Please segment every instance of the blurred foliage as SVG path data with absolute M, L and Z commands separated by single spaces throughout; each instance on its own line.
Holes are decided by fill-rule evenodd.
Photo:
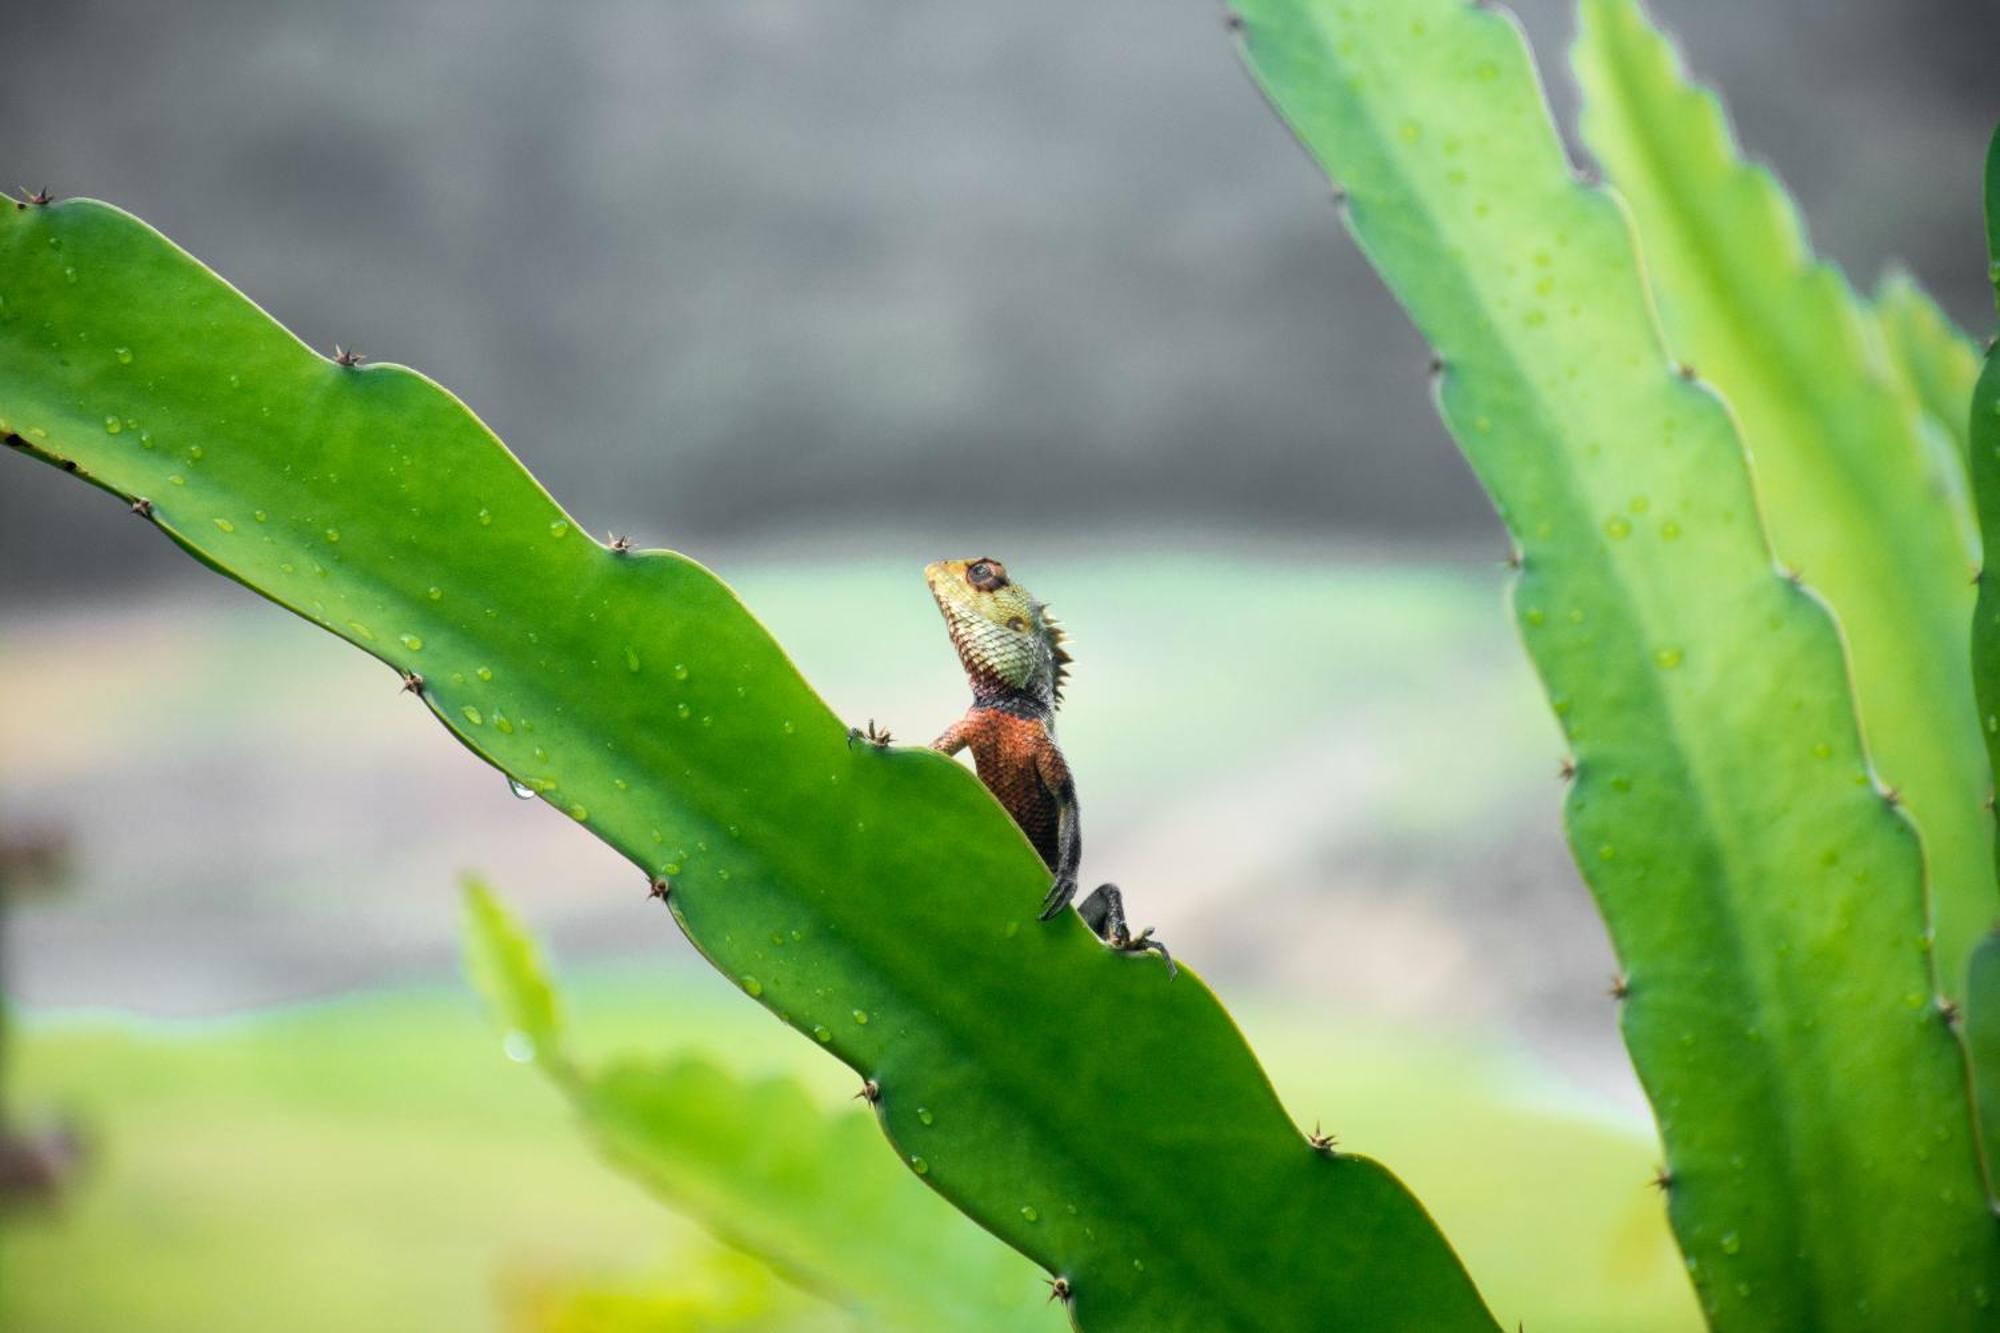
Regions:
M 865 1326 L 922 1331 L 1052 1329 L 1067 1326 L 1061 1312 L 1049 1306 L 1034 1265 L 973 1224 L 880 1150 L 880 1130 L 865 1111 L 822 1112 L 800 1085 L 788 1080 L 745 1082 L 701 1058 L 624 1059 L 594 1070 L 581 1069 L 568 1057 L 555 1017 L 554 991 L 533 941 L 486 887 L 467 885 L 465 944 L 468 971 L 504 1029 L 511 1053 L 532 1058 L 562 1087 L 594 1142 L 609 1159 L 672 1205 L 803 1286 L 853 1310 Z
M 0 1241 L 0 1326 L 12 1333 L 264 1333 L 350 1333 L 357 1328 L 463 1333 L 491 1328 L 496 1299 L 515 1314 L 561 1307 L 570 1294 L 636 1292 L 675 1301 L 708 1289 L 711 1308 L 727 1313 L 731 1287 L 714 1281 L 712 1241 L 595 1159 L 566 1099 L 512 1060 L 463 991 L 428 988 L 388 992 L 210 1022 L 157 1023 L 80 1015 L 29 1017 L 18 1048 L 19 1091 L 42 1104 L 84 1108 L 101 1151 L 60 1214 L 11 1219 Z M 1238 1015 L 1269 1061 L 1289 1105 L 1338 1134 L 1341 1145 L 1397 1158 L 1458 1244 L 1485 1291 L 1540 1333 L 1684 1333 L 1700 1322 L 1648 1178 L 1657 1150 L 1637 1120 L 1603 1110 L 1491 1045 L 1252 1006 Z M 671 977 L 651 963 L 579 974 L 565 990 L 577 1022 L 569 1041 L 579 1063 L 598 1067 L 646 1050 L 706 1060 L 742 1079 L 798 1078 L 820 1108 L 852 1106 L 852 1077 L 706 973 Z

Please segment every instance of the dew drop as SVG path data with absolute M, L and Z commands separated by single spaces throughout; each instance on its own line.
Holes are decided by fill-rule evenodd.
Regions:
M 782 723 L 782 729 L 785 734 L 794 734 L 796 729 L 794 721 L 787 720 Z
M 372 629 L 360 622 L 351 620 L 347 622 L 349 628 L 362 638 L 369 641 L 374 641 L 376 637 Z
M 432 586 L 427 589 L 427 597 L 431 600 L 436 601 L 441 599 L 443 595 L 442 589 L 436 586 Z
M 921 1156 L 912 1156 L 909 1160 L 911 1168 L 915 1174 L 921 1176 L 927 1174 L 929 1167 L 925 1158 Z
M 870 1022 L 870 1017 L 866 1010 L 856 1009 L 853 1012 L 853 1018 L 856 1023 L 860 1025 L 866 1025 Z
M 831 1041 L 832 1034 L 830 1030 L 823 1025 L 818 1025 L 813 1029 L 813 1033 L 817 1040 L 823 1044 Z
M 1739 1234 L 1733 1230 L 1722 1236 L 1720 1244 L 1724 1254 L 1735 1255 L 1741 1252 L 1741 1242 Z
M 503 1038 L 503 1050 L 507 1058 L 518 1063 L 529 1063 L 535 1058 L 535 1043 L 529 1035 L 518 1030 L 510 1030 Z
M 468 704 L 461 707 L 461 713 L 470 724 L 476 726 L 483 725 L 484 719 L 480 710 L 475 706 Z
M 475 669 L 475 674 L 483 681 L 491 681 L 493 678 L 493 674 L 490 668 L 485 666 L 481 666 Z
M 680 681 L 688 680 L 689 672 L 685 664 L 676 663 L 673 669 L 672 673 L 675 680 Z
M 665 864 L 664 869 L 669 876 L 678 876 L 681 872 L 681 863 L 677 861 L 670 861 Z
M 1677 540 L 1681 534 L 1681 526 L 1675 521 L 1670 519 L 1661 524 L 1660 533 L 1663 540 L 1670 541 Z
M 494 716 L 494 723 L 497 729 L 503 733 L 511 735 L 515 730 L 513 723 L 502 714 L 496 712 Z
M 488 509 L 482 507 L 479 511 L 477 517 L 479 523 L 483 526 L 489 526 L 492 522 L 492 515 Z
M 640 671 L 641 665 L 638 653 L 634 646 L 628 645 L 625 649 L 624 656 L 629 671 L 636 673 Z
M 530 800 L 535 799 L 536 793 L 532 788 L 509 776 L 508 784 L 513 796 L 523 800 Z
M 921 1123 L 927 1126 L 932 1125 L 934 1121 L 934 1115 L 927 1107 L 919 1106 L 916 1110 L 916 1114 Z
M 1039 1221 L 1039 1211 L 1032 1205 L 1023 1205 L 1020 1209 L 1021 1216 L 1028 1222 L 1033 1223 Z
M 338 544 L 341 540 L 341 535 L 338 529 L 332 528 L 328 528 L 325 532 L 326 539 L 329 543 Z
M 558 539 L 565 537 L 570 529 L 570 524 L 564 520 L 558 520 L 550 523 L 549 530 L 552 537 Z
M 1678 667 L 1683 659 L 1682 650 L 1677 647 L 1670 647 L 1659 648 L 1654 655 L 1656 663 L 1660 668 L 1670 670 Z
M 589 811 L 580 804 L 572 804 L 567 811 L 571 818 L 579 822 L 587 822 L 589 818 Z
M 763 992 L 763 986 L 757 977 L 746 975 L 740 979 L 740 985 L 747 994 L 753 997 L 759 997 Z
M 115 435 L 121 433 L 123 426 L 122 422 L 115 416 L 105 416 L 104 421 L 104 427 L 107 433 Z
M 116 361 L 120 364 L 130 365 L 133 360 L 133 355 L 130 349 L 126 347 L 120 347 L 115 350 Z
M 235 526 L 230 520 L 223 518 L 215 518 L 213 521 L 215 526 L 223 533 L 232 533 L 236 531 Z
M 1605 523 L 1604 528 L 1605 533 L 1613 540 L 1621 540 L 1627 537 L 1631 530 L 1629 522 L 1621 516 L 1615 516 Z
M 681 703 L 676 706 L 676 712 L 678 717 L 684 720 L 691 716 L 691 709 L 687 704 Z
M 400 642 L 411 651 L 421 651 L 424 646 L 424 642 L 419 636 L 407 633 L 400 636 Z

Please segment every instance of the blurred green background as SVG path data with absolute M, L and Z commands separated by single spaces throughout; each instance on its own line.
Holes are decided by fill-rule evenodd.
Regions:
M 919 571 L 938 556 L 996 554 L 1064 618 L 1079 656 L 1062 730 L 1087 811 L 1086 874 L 1110 879 L 1234 1008 L 1297 1119 L 1389 1163 L 1435 1212 L 1497 1312 L 1536 1331 L 1693 1328 L 1697 1316 L 1649 1180 L 1655 1140 L 1604 995 L 1614 965 L 1557 827 L 1561 747 L 1499 605 L 1504 538 L 1430 410 L 1423 347 L 1338 230 L 1321 181 L 1257 99 L 1209 3 L 852 6 L 816 0 L 548 5 L 24 0 L 0 8 L 5 136 L 6 180 L 111 199 L 156 223 L 310 340 L 416 364 L 462 395 L 585 522 L 693 553 L 736 585 L 840 713 L 924 742 L 963 708 L 965 691 Z M 742 1076 L 797 1074 L 832 1108 L 853 1093 L 845 1073 L 701 966 L 627 865 L 462 752 L 381 669 L 185 561 L 103 496 L 9 454 L 0 481 L 0 831 L 70 838 L 67 881 L 12 904 L 6 931 L 5 1097 L 23 1125 L 72 1124 L 84 1156 L 60 1197 L 0 1214 L 0 1327 L 12 1330 L 847 1328 L 596 1161 L 558 1094 L 506 1054 L 457 973 L 458 876 L 483 871 L 554 947 L 587 1053 L 703 1051 Z M 1980 0 L 1713 5 L 1655 3 L 1815 220 L 1817 244 L 1864 282 L 1903 259 L 1960 319 L 1984 327 L 1984 266 L 1966 190 L 2000 101 L 1988 67 L 2000 16 Z M 1572 103 L 1564 0 L 1522 3 L 1559 114 Z

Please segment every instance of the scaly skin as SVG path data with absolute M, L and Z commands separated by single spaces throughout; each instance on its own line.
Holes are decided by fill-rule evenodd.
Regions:
M 948 756 L 970 747 L 979 777 L 1019 825 L 1054 875 L 1052 885 L 1042 905 L 1041 920 L 1053 919 L 1076 895 L 1082 844 L 1075 783 L 1053 731 L 1070 657 L 1063 647 L 1064 636 L 1043 605 L 1010 578 L 999 560 L 981 559 L 932 562 L 924 572 L 973 691 L 973 706 L 932 744 Z M 1148 929 L 1135 936 L 1128 930 L 1118 887 L 1104 883 L 1079 905 L 1079 914 L 1110 947 L 1129 952 L 1158 952 L 1174 971 L 1170 954 Z M 865 738 L 884 744 L 872 726 Z

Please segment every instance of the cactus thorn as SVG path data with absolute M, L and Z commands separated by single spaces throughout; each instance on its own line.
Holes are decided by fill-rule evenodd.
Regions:
M 1348 192 L 1343 187 L 1335 186 L 1332 191 L 1331 198 L 1336 207 L 1345 208 L 1349 201 Z
M 1434 377 L 1442 375 L 1445 369 L 1445 360 L 1440 356 L 1433 356 L 1429 362 L 1429 374 Z
M 880 1087 L 877 1081 L 872 1078 L 865 1080 L 860 1090 L 855 1095 L 855 1099 L 866 1100 L 871 1106 L 879 1102 L 881 1093 Z
M 1573 756 L 1565 756 L 1561 762 L 1559 769 L 1559 778 L 1565 782 L 1571 781 L 1577 776 L 1578 766 Z
M 149 519 L 153 513 L 153 503 L 147 497 L 136 497 L 130 505 L 130 509 L 133 514 Z
M 1973 586 L 1978 586 L 1981 582 L 1983 578 L 1983 570 L 1975 567 L 1971 574 L 1970 581 Z
M 1054 1302 L 1058 1301 L 1065 1305 L 1070 1304 L 1072 1297 L 1072 1289 L 1069 1280 L 1061 1275 L 1051 1279 L 1044 1279 L 1050 1288 L 1049 1302 Z
M 26 442 L 17 434 L 10 431 L 5 434 L 4 443 L 10 447 L 17 448 L 26 448 Z
M 60 465 L 64 471 L 72 473 L 77 472 L 79 466 L 74 459 L 68 458 L 64 458 L 59 461 Z
M 333 359 L 337 365 L 348 368 L 356 367 L 366 358 L 362 355 L 351 349 L 346 348 L 339 344 L 335 344 Z
M 1898 788 L 1890 786 L 1882 789 L 1881 798 L 1890 809 L 1899 808 L 1902 799 Z
M 1224 20 L 1226 29 L 1233 33 L 1239 33 L 1244 30 L 1245 22 L 1241 16 L 1233 11 L 1226 11 Z
M 1948 1028 L 1956 1029 L 1960 1023 L 1961 1013 L 1959 1005 L 1948 997 L 1939 996 L 1935 1002 L 1937 1012 Z
M 405 671 L 401 674 L 402 686 L 402 692 L 421 695 L 424 687 L 424 678 L 418 673 L 414 671 Z
M 1697 370 L 1690 364 L 1684 362 L 1676 364 L 1676 371 L 1680 378 L 1686 381 L 1694 381 L 1697 377 Z
M 1612 999 L 1621 1001 L 1627 998 L 1630 992 L 1630 986 L 1627 978 L 1622 972 L 1613 976 L 1607 992 Z
M 1522 569 L 1524 562 L 1523 555 L 1519 548 L 1515 547 L 1510 550 L 1504 562 L 1506 568 L 1513 571 L 1518 571 Z
M 52 202 L 52 197 L 46 189 L 37 189 L 31 192 L 25 187 L 22 187 L 24 199 L 17 207 L 34 206 L 45 206 Z
M 668 901 L 672 888 L 671 880 L 664 875 L 654 877 L 649 884 L 649 897 L 657 899 L 663 902 Z
M 885 728 L 879 728 L 873 719 L 870 719 L 865 731 L 858 727 L 849 727 L 847 740 L 850 749 L 858 742 L 863 741 L 878 749 L 886 749 L 892 742 L 891 733 Z
M 607 533 L 609 549 L 616 553 L 624 554 L 630 551 L 633 544 L 628 537 L 615 533 Z
M 1337 1142 L 1335 1135 L 1323 1132 L 1319 1123 L 1316 1121 L 1314 1130 L 1307 1136 L 1309 1144 L 1315 1151 L 1332 1156 Z
M 1795 588 L 1803 586 L 1803 575 L 1801 570 L 1792 566 L 1785 566 L 1784 571 L 1784 578 Z
M 1665 1193 L 1675 1184 L 1675 1176 L 1666 1166 L 1657 1166 L 1649 1183 L 1650 1187 Z

